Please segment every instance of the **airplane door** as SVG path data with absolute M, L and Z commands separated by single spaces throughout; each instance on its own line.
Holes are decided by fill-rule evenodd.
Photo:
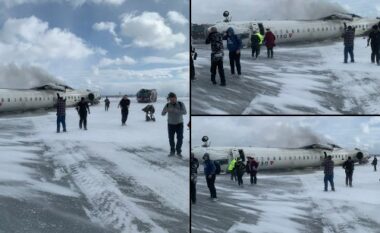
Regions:
M 265 33 L 264 27 L 262 23 L 258 23 L 259 29 L 260 34 L 262 35 L 266 34 Z

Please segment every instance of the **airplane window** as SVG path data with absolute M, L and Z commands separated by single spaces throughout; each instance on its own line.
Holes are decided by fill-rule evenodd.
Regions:
M 9 103 L 11 101 L 9 97 L 8 100 Z
M 320 31 L 319 27 L 318 29 L 317 27 L 317 31 Z
M 2 97 L 1 102 L 4 102 L 4 99 Z
M 35 97 L 35 101 L 37 101 L 37 97 Z
M 295 32 L 292 28 L 292 33 L 294 33 Z
M 40 96 L 39 100 L 41 101 L 42 99 Z
M 299 160 L 301 160 L 301 156 L 299 156 Z
M 298 28 L 297 30 L 298 34 L 300 31 Z
M 305 156 L 303 156 L 303 160 L 305 160 Z
M 22 101 L 22 97 L 20 97 L 20 101 Z
M 309 160 L 309 156 L 307 156 L 308 161 Z
M 308 27 L 307 32 L 310 32 L 310 29 Z
M 322 28 L 322 31 L 324 31 L 324 28 Z
M 281 160 L 281 157 L 279 157 L 279 160 Z
M 273 156 L 273 160 L 276 160 L 275 156 L 274 158 Z
M 293 159 L 291 158 L 293 157 L 289 156 L 289 160 Z

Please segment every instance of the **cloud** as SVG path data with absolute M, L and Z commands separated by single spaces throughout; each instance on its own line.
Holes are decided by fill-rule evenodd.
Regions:
M 13 7 L 19 5 L 30 3 L 36 4 L 39 3 L 53 2 L 62 3 L 68 3 L 75 7 L 81 6 L 82 5 L 86 3 L 99 4 L 119 5 L 123 4 L 126 0 L 0 0 L 0 4 L 1 3 L 8 7 Z
M 126 56 L 121 57 L 123 58 L 114 58 L 116 59 L 105 58 L 101 59 L 98 65 L 100 67 L 105 67 L 115 65 L 119 66 L 122 65 L 132 65 L 136 64 L 135 58 L 134 60 L 133 58 Z
M 187 52 L 182 52 L 176 54 L 170 58 L 164 57 L 155 56 L 151 56 L 145 57 L 142 59 L 143 63 L 148 64 L 174 64 L 172 65 L 181 64 L 188 64 L 189 62 L 189 53 Z
M 115 30 L 116 26 L 117 25 L 113 22 L 98 22 L 100 23 L 95 23 L 92 28 L 97 31 L 107 31 L 113 36 L 116 43 L 116 44 L 120 45 L 122 41 L 122 39 L 118 37 L 118 36 Z
M 167 14 L 167 16 L 170 22 L 182 25 L 188 24 L 188 21 L 186 17 L 180 13 L 176 11 L 169 11 Z
M 4 62 L 24 63 L 25 62 L 29 63 L 48 62 L 53 59 L 53 60 L 70 59 L 77 60 L 86 58 L 94 53 L 99 52 L 104 54 L 104 50 L 99 49 L 99 50 L 90 48 L 82 39 L 65 29 L 55 28 L 49 28 L 48 22 L 44 22 L 33 16 L 30 17 L 17 19 L 11 18 L 6 20 L 2 28 L 0 28 L 0 60 Z
M 150 47 L 156 49 L 169 49 L 174 48 L 177 44 L 181 44 L 185 43 L 186 39 L 185 35 L 181 33 L 173 33 L 172 29 L 166 24 L 164 19 L 159 13 L 155 12 L 144 12 L 140 15 L 136 15 L 135 13 L 129 14 L 125 14 L 122 19 L 121 28 L 121 32 L 123 36 L 131 38 L 133 40 L 132 45 L 139 47 Z

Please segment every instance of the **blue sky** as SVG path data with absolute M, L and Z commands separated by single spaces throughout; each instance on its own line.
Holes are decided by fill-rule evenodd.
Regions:
M 244 116 L 240 117 L 192 117 L 192 141 L 193 145 L 200 145 L 202 136 L 208 135 L 213 146 L 247 146 L 270 147 L 298 147 L 310 144 L 328 142 L 336 144 L 348 149 L 359 148 L 374 153 L 380 154 L 380 117 L 310 117 L 251 117 Z
M 189 4 L 188 0 L 180 0 L 176 1 L 168 0 L 0 0 L 0 58 L 3 66 L 9 64 L 36 66 L 64 81 L 75 88 L 86 88 L 99 89 L 104 93 L 134 93 L 141 87 L 156 88 L 164 95 L 169 91 L 177 92 L 181 95 L 188 95 L 188 32 Z

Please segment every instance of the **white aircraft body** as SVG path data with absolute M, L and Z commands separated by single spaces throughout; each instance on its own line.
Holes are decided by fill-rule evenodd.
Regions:
M 253 157 L 259 164 L 259 170 L 276 170 L 311 167 L 319 167 L 327 156 L 331 155 L 335 165 L 341 165 L 350 157 L 356 162 L 363 162 L 369 157 L 366 153 L 358 149 L 351 150 L 347 150 L 334 145 L 325 146 L 318 144 L 314 144 L 306 147 L 293 149 L 273 148 L 241 147 L 210 147 L 200 146 L 192 148 L 192 152 L 199 161 L 203 161 L 202 157 L 206 153 L 210 154 L 210 159 L 219 162 L 222 171 L 227 171 L 228 165 L 233 158 L 240 158 L 244 161 L 246 161 L 248 157 Z
M 250 43 L 251 28 L 264 36 L 266 28 L 270 28 L 276 37 L 276 44 L 285 43 L 319 41 L 329 39 L 340 38 L 344 30 L 345 26 L 351 26 L 356 28 L 356 36 L 362 36 L 368 33 L 371 29 L 373 25 L 379 24 L 379 19 L 368 19 L 352 14 L 345 14 L 339 13 L 317 20 L 285 20 L 241 21 L 232 22 L 228 17 L 229 13 L 227 11 L 223 13 L 226 18 L 223 22 L 219 22 L 214 25 L 218 30 L 218 32 L 224 33 L 229 27 L 233 28 L 236 34 L 240 35 L 245 45 Z
M 100 95 L 96 92 L 92 92 L 88 90 L 75 90 L 69 87 L 53 84 L 55 85 L 47 85 L 40 87 L 32 89 L 19 90 L 13 89 L 0 89 L 0 113 L 9 112 L 21 112 L 31 110 L 54 108 L 57 100 L 57 93 L 65 99 L 66 99 L 66 106 L 68 107 L 73 106 L 80 101 L 81 98 L 83 97 L 88 101 L 93 104 L 99 103 Z

